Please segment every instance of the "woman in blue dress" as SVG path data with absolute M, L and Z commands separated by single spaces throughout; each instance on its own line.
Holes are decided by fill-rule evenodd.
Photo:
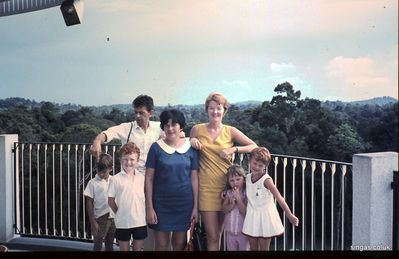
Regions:
M 180 137 L 185 125 L 185 118 L 183 113 L 174 109 L 163 111 L 160 116 L 161 126 L 165 134 L 165 138 L 153 143 L 148 154 L 146 164 L 145 186 L 146 204 L 146 218 L 149 227 L 154 230 L 155 248 L 156 251 L 168 251 L 170 236 L 172 232 L 172 247 L 173 251 L 182 251 L 187 243 L 187 231 L 190 227 L 191 221 L 198 222 L 198 173 L 199 164 L 197 151 L 191 147 L 189 139 Z

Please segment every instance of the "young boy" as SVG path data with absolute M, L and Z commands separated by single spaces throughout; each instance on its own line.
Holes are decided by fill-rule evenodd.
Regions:
M 144 175 L 138 172 L 136 168 L 140 154 L 139 148 L 133 143 L 129 142 L 121 147 L 120 152 L 121 171 L 111 179 L 108 194 L 108 203 L 115 214 L 115 218 L 116 232 L 115 236 L 119 243 L 121 251 L 129 251 L 129 245 L 132 235 L 133 237 L 133 251 L 140 251 L 144 243 L 144 240 L 147 236 L 147 230 L 145 212 Z
M 110 209 L 108 202 L 108 194 L 109 182 L 112 177 L 109 173 L 112 171 L 113 163 L 112 157 L 107 154 L 101 154 L 95 167 L 97 173 L 95 177 L 89 181 L 84 191 L 84 195 L 86 198 L 86 207 L 90 223 L 93 236 L 93 242 L 94 244 L 93 251 L 102 251 L 103 239 L 105 242 L 105 251 L 113 251 L 113 244 L 115 232 L 114 214 Z

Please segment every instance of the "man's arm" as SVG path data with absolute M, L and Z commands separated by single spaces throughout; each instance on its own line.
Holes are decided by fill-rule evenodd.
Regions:
M 91 153 L 94 157 L 98 158 L 100 153 L 101 153 L 101 144 L 102 144 L 107 141 L 107 137 L 105 133 L 101 132 L 101 133 L 97 135 L 93 142 L 91 149 Z

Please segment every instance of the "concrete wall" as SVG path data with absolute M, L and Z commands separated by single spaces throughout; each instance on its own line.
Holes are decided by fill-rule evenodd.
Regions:
M 14 146 L 14 142 L 18 142 L 18 135 L 0 135 L 0 243 L 6 242 L 14 237 L 13 220 L 14 222 L 14 159 L 13 155 L 12 150 Z
M 353 156 L 353 218 L 352 241 L 352 250 L 392 250 L 392 231 L 393 209 L 393 191 L 390 184 L 393 180 L 393 171 L 398 171 L 398 153 L 394 152 L 382 152 L 380 153 L 357 154 Z

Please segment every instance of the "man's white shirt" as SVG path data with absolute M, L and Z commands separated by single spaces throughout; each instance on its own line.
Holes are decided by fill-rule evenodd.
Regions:
M 123 146 L 125 143 L 126 145 L 130 130 L 131 128 L 132 130 L 130 134 L 129 142 L 132 142 L 136 144 L 140 150 L 140 157 L 136 168 L 140 173 L 145 174 L 145 164 L 148 153 L 151 146 L 156 141 L 162 136 L 163 132 L 160 127 L 160 122 L 149 121 L 149 126 L 146 132 L 143 131 L 135 120 L 134 122 L 123 123 L 119 125 L 111 127 L 103 132 L 107 137 L 107 143 L 114 139 L 120 139 Z

